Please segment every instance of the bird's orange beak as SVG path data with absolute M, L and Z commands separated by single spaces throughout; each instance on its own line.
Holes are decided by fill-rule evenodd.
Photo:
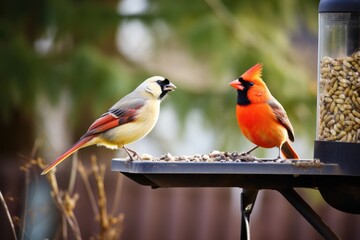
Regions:
M 245 88 L 244 87 L 238 79 L 235 80 L 229 83 L 230 86 L 238 90 L 242 90 L 241 91 Z

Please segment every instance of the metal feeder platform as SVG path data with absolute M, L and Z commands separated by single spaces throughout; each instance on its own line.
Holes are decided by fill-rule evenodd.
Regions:
M 293 188 L 314 188 L 319 190 L 326 202 L 335 208 L 345 212 L 360 214 L 360 170 L 356 168 L 344 167 L 338 163 L 329 163 L 325 161 L 304 159 L 281 162 L 272 161 L 268 159 L 259 159 L 255 162 L 242 162 L 225 161 L 203 162 L 165 161 L 129 161 L 125 159 L 113 158 L 112 163 L 112 171 L 118 171 L 139 184 L 154 188 L 185 187 L 236 187 L 243 188 L 241 195 L 241 211 L 242 217 L 241 230 L 241 239 L 250 239 L 250 216 L 259 190 L 264 189 L 276 190 L 281 193 L 290 204 L 326 239 L 340 239 L 337 235 L 326 225 L 318 215 L 297 193 Z

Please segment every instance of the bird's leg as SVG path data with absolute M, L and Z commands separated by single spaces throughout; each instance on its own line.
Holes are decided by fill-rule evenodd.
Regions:
M 277 158 L 273 160 L 275 161 L 281 159 L 281 145 L 279 148 L 279 152 Z
M 259 147 L 260 146 L 255 146 L 255 147 L 246 152 L 241 154 L 243 156 L 249 155 L 250 153 Z
M 130 159 L 129 160 L 129 161 L 133 161 L 135 159 L 132 157 L 138 157 L 136 158 L 140 159 L 140 157 L 137 152 L 134 151 L 130 149 L 125 147 L 124 145 L 123 148 L 127 153 Z M 130 153 L 131 151 L 132 155 Z

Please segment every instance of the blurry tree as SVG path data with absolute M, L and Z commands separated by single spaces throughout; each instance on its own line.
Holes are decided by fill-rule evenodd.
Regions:
M 0 102 L 2 128 L 9 137 L 14 136 L 14 141 L 4 140 L 1 144 L 9 147 L 19 145 L 24 137 L 32 136 L 27 145 L 34 141 L 36 119 L 34 119 L 37 102 L 43 95 L 53 103 L 57 102 L 64 90 L 68 91 L 73 104 L 71 104 L 74 118 L 78 120 L 84 113 L 78 109 L 90 110 L 87 106 L 96 111 L 98 107 L 106 105 L 118 94 L 125 94 L 129 88 L 127 78 L 128 74 L 126 65 L 118 63 L 119 59 L 115 46 L 114 37 L 120 17 L 116 12 L 117 1 L 2 1 L 0 8 L 0 49 L 1 61 L 0 66 L 2 91 Z M 25 129 L 18 125 L 18 121 L 27 123 Z M 120 84 L 118 79 L 125 80 Z
M 2 92 L 0 96 L 0 114 L 2 126 L 11 126 L 15 119 L 27 119 L 28 125 L 27 132 L 34 138 L 34 107 L 39 99 L 43 95 L 53 103 L 57 102 L 62 93 L 66 90 L 71 101 L 71 124 L 78 124 L 84 114 L 97 115 L 118 98 L 128 92 L 146 76 L 152 73 L 164 72 L 174 77 L 173 81 L 178 82 L 181 92 L 174 96 L 173 102 L 180 118 L 184 118 L 191 109 L 196 108 L 202 111 L 209 126 L 221 126 L 224 120 L 217 117 L 219 109 L 225 112 L 234 110 L 234 95 L 225 85 L 257 61 L 265 64 L 264 77 L 274 95 L 283 103 L 293 121 L 310 123 L 302 129 L 313 130 L 315 104 L 314 73 L 309 65 L 304 64 L 307 60 L 302 43 L 312 43 L 315 35 L 317 2 L 311 1 L 244 1 L 224 1 L 216 0 L 192 1 L 188 0 L 177 2 L 159 0 L 125 1 L 120 3 L 114 0 L 100 1 L 28 1 L 2 1 L 0 9 L 0 65 Z M 146 61 L 134 60 L 130 54 L 117 47 L 116 39 L 118 27 L 132 21 L 139 21 L 146 26 L 150 34 L 143 41 L 152 40 L 152 52 Z M 185 55 L 185 61 L 195 59 L 194 68 L 202 67 L 205 74 L 194 75 L 191 69 L 178 66 L 178 71 L 187 71 L 179 76 L 166 69 L 172 69 L 172 60 L 178 55 Z M 142 4 L 144 10 L 133 13 L 121 10 L 121 5 L 128 4 Z M 223 136 L 231 134 L 231 124 L 229 130 L 222 133 Z M 160 64 L 148 65 L 155 60 Z M 164 64 L 163 58 L 171 60 Z
M 312 139 L 315 125 L 316 77 L 316 52 L 317 2 L 311 1 L 239 1 L 206 0 L 200 1 L 182 1 L 176 4 L 165 1 L 150 1 L 149 10 L 165 22 L 169 32 L 167 40 L 157 51 L 169 51 L 164 46 L 173 46 L 174 42 L 181 46 L 178 52 L 185 51 L 197 60 L 197 67 L 206 69 L 207 73 L 200 76 L 193 76 L 188 72 L 187 90 L 191 92 L 190 96 L 173 102 L 182 102 L 176 108 L 184 117 L 190 108 L 197 108 L 203 112 L 205 121 L 214 129 L 218 129 L 218 135 L 222 142 L 228 144 L 233 140 L 238 138 L 238 133 L 233 131 L 236 122 L 232 121 L 236 95 L 227 88 L 227 83 L 241 74 L 256 62 L 262 62 L 264 66 L 264 79 L 275 97 L 283 104 L 295 126 L 296 132 L 307 132 Z M 203 83 L 199 88 L 191 88 L 195 81 L 199 81 Z M 178 98 L 186 96 L 177 94 Z M 222 118 L 218 118 L 220 110 Z

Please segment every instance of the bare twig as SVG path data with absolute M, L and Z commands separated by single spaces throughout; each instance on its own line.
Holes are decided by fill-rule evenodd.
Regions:
M 14 239 L 17 240 L 16 232 L 15 229 L 14 224 L 12 220 L 11 215 L 9 211 L 8 207 L 1 191 L 0 192 L 0 199 L 2 203 L 4 209 L 7 215 L 7 217 L 11 227 Z
M 53 170 L 46 175 L 51 187 L 51 188 L 55 195 L 57 195 L 59 194 L 59 190 L 55 174 L 55 172 L 57 171 Z M 37 161 L 37 165 L 42 169 L 46 168 L 45 167 L 44 161 L 40 158 L 38 158 Z
M 35 155 L 38 150 L 42 144 L 43 144 L 44 140 L 43 138 L 37 138 L 35 141 L 34 145 L 32 149 L 30 157 L 32 157 L 29 159 L 35 159 Z
M 91 159 L 92 167 L 93 172 L 95 177 L 98 189 L 98 193 L 99 197 L 98 202 L 100 213 L 101 232 L 101 236 L 105 236 L 107 230 L 109 226 L 109 224 L 106 207 L 106 197 L 104 185 L 104 171 L 105 173 L 104 167 L 99 166 L 97 162 L 97 160 L 95 156 L 94 155 Z
M 24 209 L 23 211 L 25 216 L 26 216 L 28 209 L 28 192 L 30 180 L 29 172 L 31 168 L 34 164 L 36 164 L 42 160 L 38 159 L 38 161 L 34 160 L 35 159 L 35 155 L 38 150 L 42 144 L 43 143 L 43 139 L 42 139 L 37 138 L 35 142 L 30 154 L 30 157 L 27 157 L 23 156 L 25 160 L 25 163 L 19 169 L 25 172 L 25 195 L 24 199 L 25 199 L 24 205 Z M 19 239 L 25 239 L 26 219 L 26 217 L 22 217 L 21 220 L 20 228 L 21 234 L 21 238 Z
M 52 189 L 51 195 L 53 198 L 57 207 L 62 214 L 63 218 L 65 218 L 71 229 L 76 239 L 81 239 L 81 235 L 79 226 L 73 211 L 76 205 L 76 201 L 77 201 L 79 197 L 76 193 L 71 198 L 69 193 L 64 193 L 60 191 L 56 180 L 55 171 L 51 171 L 46 175 Z M 63 228 L 62 232 L 63 234 L 63 238 L 66 239 L 67 233 L 66 224 L 63 224 Z M 45 166 L 42 160 L 38 158 L 37 164 L 41 167 L 43 170 Z
M 95 177 L 97 185 L 98 191 L 98 203 L 100 214 L 100 226 L 101 230 L 100 237 L 102 239 L 119 239 L 123 229 L 124 214 L 120 214 L 115 217 L 108 215 L 107 210 L 107 202 L 104 185 L 105 170 L 106 168 L 104 164 L 98 164 L 96 157 L 92 157 L 91 160 L 93 173 Z
M 65 215 L 62 215 L 61 218 L 62 224 L 61 231 L 63 240 L 64 239 L 68 239 L 67 232 L 67 219 Z
M 76 179 L 77 171 L 78 159 L 78 155 L 77 150 L 73 155 L 71 171 L 70 177 L 69 181 L 68 190 L 69 193 L 73 193 L 75 183 Z
M 105 165 L 97 163 L 96 157 L 91 157 L 92 165 L 92 172 L 94 175 L 98 192 L 98 199 L 97 203 L 89 181 L 88 175 L 80 160 L 78 163 L 78 170 L 87 190 L 92 207 L 95 214 L 99 218 L 101 232 L 97 238 L 104 239 L 119 239 L 123 229 L 124 214 L 120 214 L 115 217 L 109 216 L 107 210 L 107 202 L 104 183 L 105 173 Z M 74 213 L 74 209 L 79 196 L 75 194 L 71 196 L 70 192 L 73 188 L 71 185 L 75 183 L 69 183 L 68 192 L 64 192 L 59 189 L 55 175 L 56 171 L 51 171 L 46 175 L 52 189 L 51 195 L 53 198 L 56 206 L 62 215 L 63 226 L 62 231 L 62 238 L 66 239 L 68 237 L 67 226 L 70 227 L 76 239 L 81 239 L 80 228 Z M 42 160 L 38 158 L 37 164 L 42 168 L 44 168 L 44 164 Z M 123 181 L 121 177 L 117 182 L 120 186 Z M 76 180 L 75 177 L 71 182 Z M 119 187 L 119 191 L 121 191 L 121 187 Z
M 118 208 L 119 208 L 120 200 L 121 195 L 122 191 L 124 176 L 123 174 L 117 174 L 117 180 L 115 188 L 115 196 L 112 208 L 112 213 L 115 213 Z
M 28 205 L 28 201 L 29 183 L 29 168 L 23 168 L 23 169 L 25 172 L 25 195 L 24 200 L 25 198 L 24 207 L 24 211 L 23 209 L 24 215 L 25 216 L 21 218 L 21 239 L 25 239 L 26 220 L 26 215 L 28 210 L 27 209 Z
M 78 222 L 75 216 L 74 211 L 76 204 L 77 200 L 79 199 L 79 195 L 78 194 L 74 194 L 72 198 L 69 193 L 65 192 L 63 202 L 63 206 L 62 204 L 63 209 L 65 212 L 68 219 L 68 222 L 71 228 L 75 231 L 75 235 L 77 239 L 81 239 L 80 228 L 78 224 Z
M 85 185 L 86 190 L 88 194 L 93 211 L 95 216 L 97 216 L 99 215 L 99 211 L 96 202 L 95 197 L 89 182 L 88 176 L 85 169 L 83 165 L 80 160 L 78 165 L 78 169 L 81 177 Z
M 73 212 L 74 207 L 75 209 L 76 202 L 79 198 L 77 194 L 76 194 L 71 198 L 69 194 L 65 193 L 65 194 L 61 191 L 58 192 L 60 193 L 56 195 L 53 191 L 51 195 L 55 201 L 55 204 L 62 214 L 62 217 L 66 219 L 66 221 L 69 225 L 76 239 L 81 239 L 81 235 L 79 226 L 75 216 Z M 67 235 L 66 224 L 64 224 L 63 227 L 63 238 L 66 239 Z

